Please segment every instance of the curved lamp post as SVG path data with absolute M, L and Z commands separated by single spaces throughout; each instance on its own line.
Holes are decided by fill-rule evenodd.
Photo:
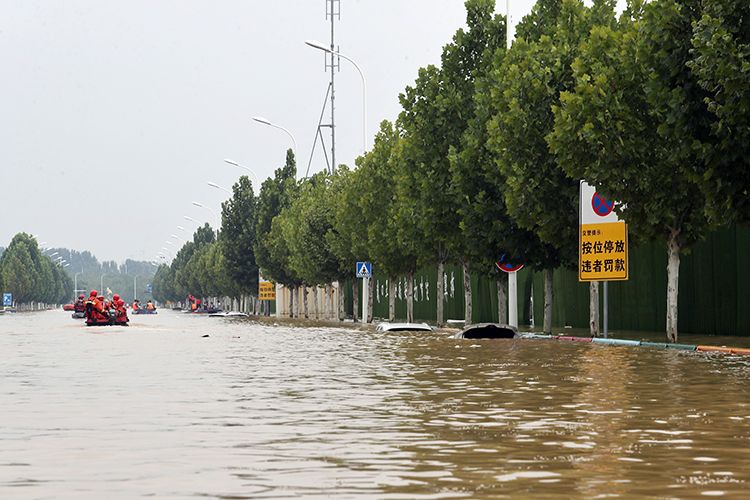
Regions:
M 209 181 L 208 180 L 207 184 L 212 187 L 223 191 L 230 195 L 231 197 L 233 194 L 233 193 L 227 189 L 213 182 Z
M 248 167 L 233 160 L 229 159 L 224 159 L 224 162 L 231 165 L 244 169 L 249 172 L 252 176 L 258 188 L 260 184 L 257 176 L 253 170 Z
M 255 116 L 251 118 L 257 122 L 284 131 L 291 139 L 293 143 L 293 149 L 296 156 L 297 149 L 297 144 L 295 139 L 292 133 L 287 129 L 279 125 L 273 123 L 269 120 L 263 117 L 259 116 Z

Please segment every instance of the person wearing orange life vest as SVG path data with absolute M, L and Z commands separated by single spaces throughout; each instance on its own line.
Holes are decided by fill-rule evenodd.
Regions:
M 97 302 L 96 298 L 98 293 L 96 290 L 91 290 L 89 298 L 85 301 L 85 316 L 87 321 L 93 317 L 95 307 L 95 303 Z
M 92 290 L 90 294 L 89 300 L 87 303 L 87 315 L 86 322 L 88 325 L 105 323 L 109 321 L 109 317 L 104 305 L 104 297 L 98 294 L 96 290 Z
M 84 313 L 86 309 L 85 303 L 84 296 L 83 294 L 79 294 L 78 298 L 74 304 L 74 312 L 79 313 Z
M 148 300 L 146 305 L 146 309 L 150 311 L 151 311 L 155 310 L 155 306 L 152 302 L 151 300 Z
M 138 311 L 140 308 L 140 303 L 138 299 L 135 299 L 132 304 L 130 308 L 134 311 Z
M 115 320 L 115 324 L 122 326 L 128 326 L 129 320 L 126 309 L 124 301 L 118 297 L 118 298 L 115 302 L 113 296 L 113 302 L 114 308 L 117 314 Z

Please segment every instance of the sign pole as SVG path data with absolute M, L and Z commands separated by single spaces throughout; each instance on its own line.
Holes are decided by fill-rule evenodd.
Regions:
M 363 285 L 362 300 L 362 322 L 367 324 L 368 314 L 369 290 L 369 277 L 364 277 L 362 281 Z
M 608 338 L 608 281 L 604 281 L 603 284 L 603 334 L 604 338 Z
M 369 281 L 372 277 L 372 264 L 369 262 L 357 262 L 355 268 L 356 278 L 363 278 L 362 307 L 362 321 L 366 324 L 368 319 L 369 285 Z
M 518 328 L 518 318 L 517 295 L 517 272 L 508 273 L 508 325 Z

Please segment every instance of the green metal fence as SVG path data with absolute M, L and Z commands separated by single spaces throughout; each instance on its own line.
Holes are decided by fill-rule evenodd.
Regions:
M 679 288 L 679 328 L 680 332 L 725 335 L 750 335 L 750 228 L 733 227 L 712 233 L 681 257 Z M 609 283 L 609 327 L 613 330 L 665 331 L 666 303 L 666 244 L 650 243 L 631 249 L 629 281 Z M 554 292 L 553 325 L 587 328 L 589 316 L 589 284 L 578 282 L 576 269 L 557 269 L 554 274 Z M 543 273 L 524 269 L 518 273 L 518 315 L 520 324 L 529 324 L 531 320 L 532 294 L 535 324 L 541 324 L 543 316 Z M 436 318 L 436 268 L 422 270 L 415 275 L 415 320 L 434 322 Z M 472 276 L 471 283 L 473 295 L 473 322 L 497 321 L 496 281 L 483 276 Z M 445 319 L 464 319 L 463 273 L 461 267 L 446 265 Z M 388 318 L 387 281 L 375 271 L 376 290 L 374 300 L 374 317 Z M 402 320 L 406 317 L 405 277 L 397 279 L 396 317 Z M 345 293 L 346 312 L 352 313 L 351 283 L 347 283 Z M 361 279 L 358 290 L 361 298 Z

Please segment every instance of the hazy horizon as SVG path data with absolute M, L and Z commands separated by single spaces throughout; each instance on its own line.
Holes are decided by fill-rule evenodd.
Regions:
M 64 2 L 0 0 L 0 55 L 7 69 L 0 84 L 4 112 L 0 122 L 4 142 L 0 152 L 4 217 L 0 218 L 0 246 L 6 246 L 19 230 L 36 235 L 49 246 L 91 251 L 99 260 L 152 260 L 180 224 L 191 234 L 195 227 L 184 216 L 217 226 L 220 204 L 228 195 L 206 184 L 210 181 L 228 189 L 245 171 L 222 162 L 227 157 L 251 167 L 261 181 L 282 165 L 291 140 L 281 131 L 250 121 L 257 114 L 289 129 L 297 139 L 298 174 L 305 173 L 329 77 L 324 70 L 323 52 L 304 45 L 304 39 L 330 40 L 330 25 L 325 18 L 325 0 L 268 2 L 138 1 L 123 3 L 72 0 Z M 398 94 L 416 78 L 419 67 L 438 63 L 442 47 L 465 22 L 464 0 L 364 1 L 342 0 L 336 38 L 342 53 L 357 61 L 367 78 L 367 140 L 370 145 L 382 119 L 394 120 L 399 112 Z M 337 161 L 351 166 L 362 151 L 362 88 L 358 72 L 344 59 L 336 79 Z M 533 2 L 526 0 L 512 4 L 513 25 L 529 11 Z M 321 171 L 326 166 L 319 145 L 310 172 Z M 193 200 L 211 208 L 213 212 L 192 205 Z

